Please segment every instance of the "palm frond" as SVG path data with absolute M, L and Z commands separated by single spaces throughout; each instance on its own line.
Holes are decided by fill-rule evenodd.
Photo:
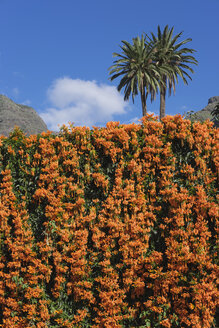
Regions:
M 136 95 L 137 95 L 139 91 L 141 95 L 141 99 L 145 97 L 145 102 L 149 93 L 151 94 L 151 99 L 154 99 L 157 92 L 162 82 L 161 76 L 157 67 L 154 62 L 155 47 L 146 35 L 142 35 L 141 38 L 138 36 L 132 39 L 132 44 L 127 41 L 123 40 L 121 48 L 121 54 L 117 53 L 113 53 L 113 57 L 117 57 L 114 61 L 112 66 L 108 69 L 111 81 L 119 77 L 122 77 L 116 90 L 120 91 L 124 88 L 124 100 L 128 100 L 131 95 L 133 102 Z
M 168 78 L 169 83 L 168 84 L 169 94 L 171 94 L 171 87 L 175 93 L 175 84 L 178 83 L 177 75 L 183 79 L 184 83 L 188 83 L 185 77 L 191 78 L 185 70 L 187 70 L 194 74 L 194 70 L 187 64 L 193 64 L 197 65 L 198 61 L 191 55 L 196 50 L 184 47 L 185 48 L 180 47 L 193 40 L 190 38 L 176 43 L 181 36 L 183 32 L 179 33 L 173 37 L 173 26 L 170 30 L 167 24 L 162 32 L 161 30 L 159 24 L 156 37 L 152 32 L 150 36 L 146 35 L 150 46 L 157 50 L 154 53 L 155 58 L 154 60 L 159 70 L 165 78 Z

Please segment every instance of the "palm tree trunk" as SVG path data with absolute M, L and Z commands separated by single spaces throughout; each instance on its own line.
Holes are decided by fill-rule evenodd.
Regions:
M 166 90 L 165 86 L 161 86 L 160 91 L 160 122 L 161 120 L 161 119 L 165 117 L 165 104 Z
M 142 110 L 143 117 L 144 115 L 145 117 L 147 113 L 146 98 L 147 98 L 145 94 L 145 89 L 144 87 L 141 93 Z

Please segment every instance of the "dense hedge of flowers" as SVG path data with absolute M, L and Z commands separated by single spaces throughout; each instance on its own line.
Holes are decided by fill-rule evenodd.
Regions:
M 218 197 L 219 159 L 219 133 L 208 120 L 203 123 L 186 121 L 179 115 L 165 117 L 160 124 L 151 114 L 142 119 L 142 124 L 119 125 L 119 122 L 110 122 L 103 128 L 62 127 L 59 135 L 55 136 L 50 132 L 27 137 L 17 128 L 8 138 L 1 136 L 0 141 L 0 328 L 87 327 L 100 328 L 109 327 L 169 327 L 213 328 L 219 294 L 218 289 L 219 263 L 218 258 L 219 240 Z

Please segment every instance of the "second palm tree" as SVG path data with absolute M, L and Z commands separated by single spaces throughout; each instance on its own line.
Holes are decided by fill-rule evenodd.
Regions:
M 184 69 L 188 70 L 192 73 L 194 73 L 193 69 L 187 64 L 197 64 L 198 62 L 191 54 L 195 52 L 195 50 L 187 48 L 180 48 L 180 47 L 193 39 L 189 38 L 178 43 L 176 43 L 183 32 L 181 32 L 174 37 L 173 36 L 173 26 L 170 30 L 167 24 L 162 33 L 159 25 L 158 28 L 158 32 L 156 37 L 151 31 L 151 38 L 147 34 L 146 36 L 150 41 L 149 43 L 147 40 L 147 46 L 151 47 L 151 49 L 154 49 L 155 61 L 158 71 L 160 71 L 162 82 L 160 90 L 160 121 L 165 115 L 165 106 L 166 90 L 168 86 L 169 91 L 169 95 L 171 95 L 171 89 L 175 94 L 175 82 L 179 83 L 178 82 L 177 75 L 179 75 L 182 79 L 185 84 L 188 84 L 186 77 L 192 80 L 189 74 Z M 165 67 L 167 73 L 163 73 L 160 69 Z

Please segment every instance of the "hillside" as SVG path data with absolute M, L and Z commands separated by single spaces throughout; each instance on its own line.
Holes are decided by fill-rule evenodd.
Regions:
M 9 136 L 10 132 L 14 131 L 14 125 L 19 126 L 22 131 L 29 136 L 29 135 L 41 133 L 44 131 L 46 132 L 48 129 L 46 125 L 42 119 L 35 110 L 31 107 L 25 105 L 17 104 L 7 97 L 3 95 L 0 95 L 0 135 Z
M 211 113 L 214 109 L 216 104 L 219 103 L 219 96 L 216 96 L 209 98 L 207 106 L 206 106 L 202 109 L 199 111 L 195 112 L 191 111 L 191 113 L 186 115 L 185 119 L 186 118 L 189 119 L 192 121 L 198 121 L 203 122 L 208 119 L 209 119 L 214 122 L 215 127 L 219 128 L 219 122 L 215 121 Z

